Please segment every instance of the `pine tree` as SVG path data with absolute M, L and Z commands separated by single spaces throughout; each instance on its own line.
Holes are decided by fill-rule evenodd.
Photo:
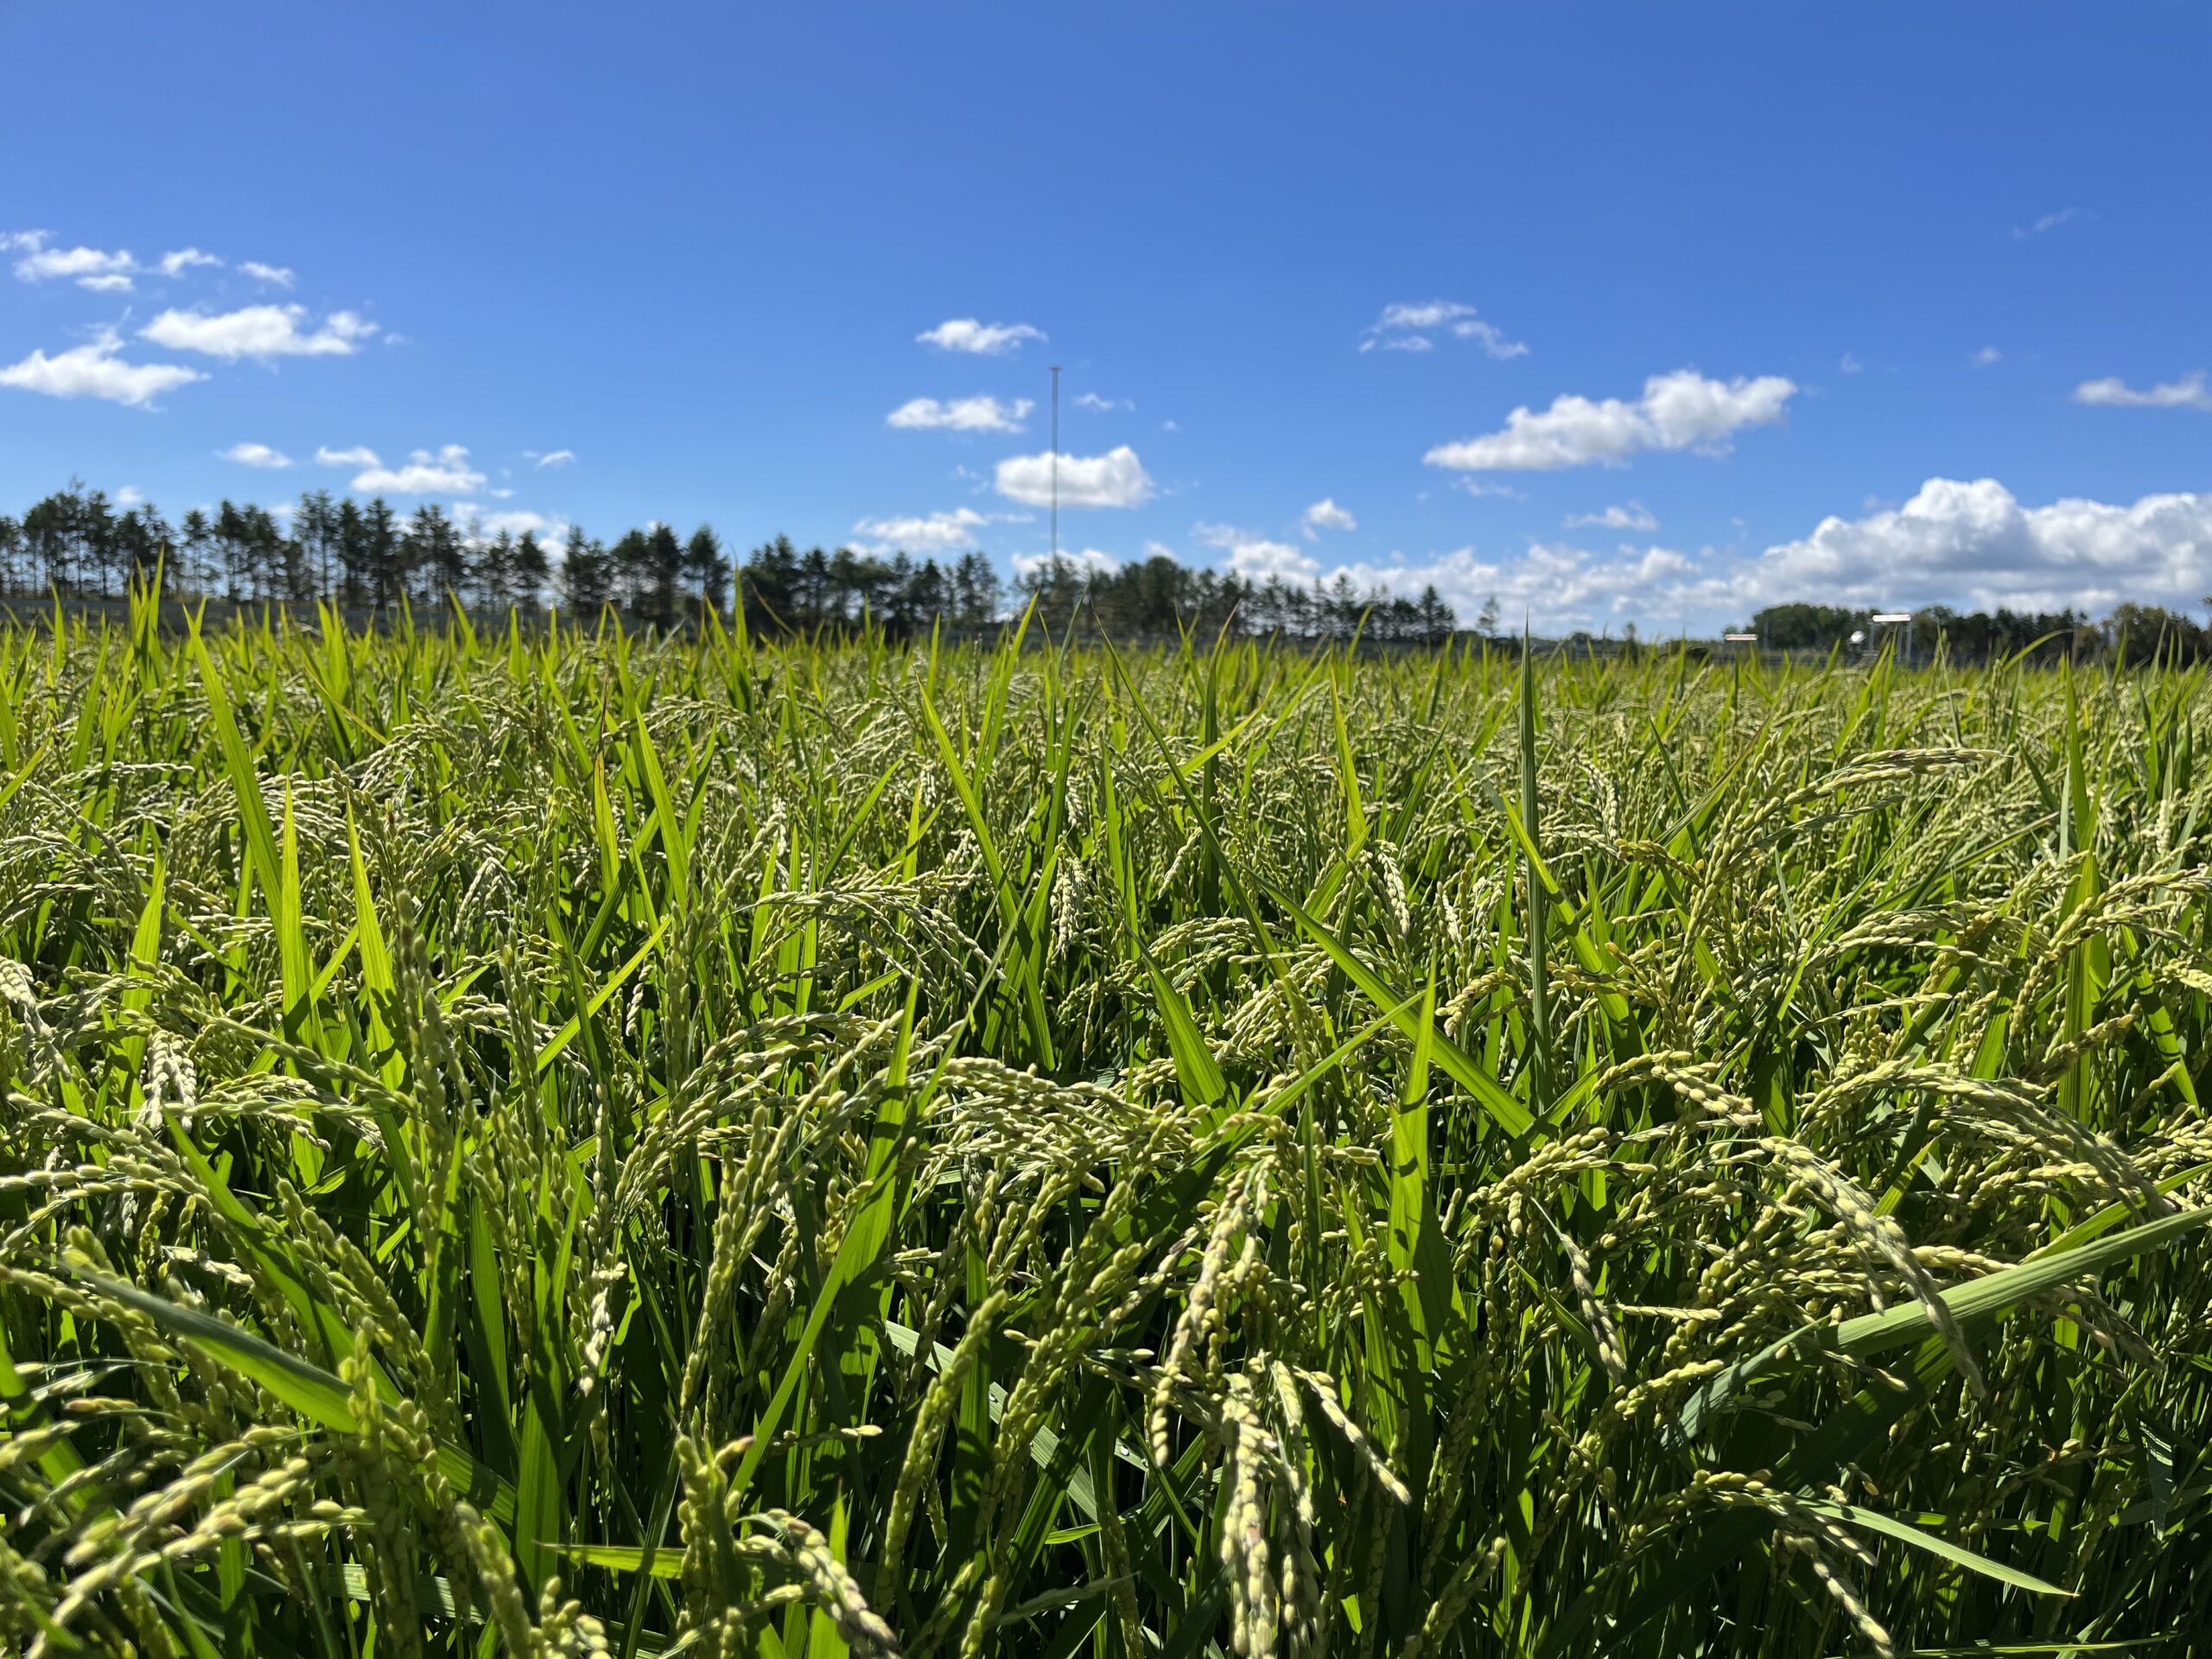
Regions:
M 683 575 L 693 586 L 700 601 L 720 614 L 727 608 L 731 577 L 730 563 L 711 527 L 702 524 L 696 529 L 683 550 Z
M 511 568 L 510 603 L 521 609 L 535 612 L 542 607 L 550 573 L 550 561 L 545 550 L 531 530 L 525 529 L 516 544 Z

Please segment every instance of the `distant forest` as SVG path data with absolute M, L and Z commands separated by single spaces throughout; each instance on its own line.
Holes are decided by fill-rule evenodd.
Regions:
M 386 615 L 454 602 L 489 613 L 553 606 L 592 617 L 610 607 L 642 626 L 677 626 L 709 605 L 724 616 L 741 596 L 747 625 L 761 631 L 837 632 L 870 626 L 904 638 L 941 626 L 969 632 L 994 627 L 1008 609 L 1031 606 L 1057 632 L 1080 622 L 1122 637 L 1172 637 L 1179 629 L 1386 641 L 1440 643 L 1457 629 L 1456 613 L 1432 587 L 1416 600 L 1356 587 L 1345 578 L 1311 588 L 1190 568 L 1161 556 L 1108 572 L 1050 560 L 1005 585 L 979 550 L 938 558 L 798 548 L 781 536 L 737 560 L 707 525 L 683 536 L 659 523 L 603 543 L 572 525 L 559 556 L 531 531 L 486 533 L 432 503 L 403 515 L 380 497 L 365 504 L 312 491 L 287 515 L 227 500 L 212 512 L 194 509 L 172 523 L 147 502 L 121 506 L 77 485 L 41 499 L 17 519 L 0 516 L 0 597 L 118 598 L 161 569 L 166 593 L 252 603 L 332 601 L 350 612 Z
M 1916 656 L 1926 657 L 1940 640 L 1955 658 L 1977 661 L 2026 654 L 2030 660 L 2117 657 L 2133 664 L 2155 659 L 2212 661 L 2212 630 L 2171 609 L 2132 602 L 2122 602 L 2101 621 L 2073 607 L 2053 612 L 1961 613 L 1946 606 L 1928 606 L 1913 613 L 1911 637 Z M 1759 611 L 1751 623 L 1762 650 L 1821 653 L 1883 635 L 1903 648 L 1905 630 L 1894 625 L 1878 630 L 1869 610 L 1792 602 Z

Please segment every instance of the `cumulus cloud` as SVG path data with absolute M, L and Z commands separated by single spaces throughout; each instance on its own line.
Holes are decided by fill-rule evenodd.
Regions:
M 535 466 L 539 468 L 556 468 L 573 465 L 577 458 L 574 451 L 563 448 L 535 456 Z
M 265 469 L 288 468 L 294 464 L 290 457 L 266 444 L 251 442 L 241 442 L 218 454 L 219 458 L 250 467 Z
M 1226 525 L 1201 523 L 1193 527 L 1192 538 L 1226 555 L 1226 564 L 1234 574 L 1259 583 L 1274 578 L 1296 584 L 1312 581 L 1320 569 L 1319 563 L 1298 546 Z
M 1434 447 L 1424 456 L 1427 464 L 1461 470 L 1549 470 L 1589 464 L 1622 465 L 1639 451 L 1693 449 L 1714 456 L 1727 453 L 1730 435 L 1742 429 L 1780 421 L 1797 385 L 1783 376 L 1741 377 L 1725 382 L 1685 369 L 1649 378 L 1641 397 L 1634 403 L 1562 394 L 1543 412 L 1517 406 L 1501 431 Z
M 1155 489 L 1133 448 L 1124 445 L 1096 457 L 1059 456 L 1058 467 L 1058 504 L 1064 507 L 1136 507 L 1151 499 Z M 1052 499 L 1052 455 L 1046 454 L 1010 457 L 997 463 L 995 486 L 999 494 L 1033 506 L 1049 505 Z
M 855 533 L 867 540 L 855 543 L 856 550 L 878 556 L 900 550 L 926 555 L 971 549 L 977 544 L 977 532 L 996 518 L 963 506 L 951 511 L 920 515 L 864 518 L 855 524 Z
M 1609 505 L 1600 512 L 1571 515 L 1565 519 L 1567 528 L 1591 526 L 1649 533 L 1659 528 L 1658 520 L 1640 502 L 1632 500 L 1624 505 Z
M 467 495 L 484 488 L 486 475 L 468 465 L 469 451 L 463 446 L 448 444 L 435 454 L 423 449 L 414 450 L 406 464 L 394 468 L 372 459 L 352 481 L 350 488 L 365 493 Z
M 13 270 L 18 279 L 31 283 L 67 278 L 95 291 L 128 291 L 133 287 L 132 276 L 138 268 L 129 251 L 103 251 L 83 246 L 67 249 L 46 247 L 46 232 L 34 231 L 12 234 L 8 245 L 23 254 L 14 264 Z
M 242 262 L 238 268 L 243 274 L 253 279 L 275 287 L 289 289 L 294 286 L 296 273 L 289 268 L 250 260 Z
M 357 446 L 341 449 L 323 446 L 318 448 L 315 460 L 318 464 L 334 467 L 372 467 L 382 466 L 381 459 L 375 451 L 365 446 Z
M 1516 556 L 1484 558 L 1469 546 L 1421 559 L 1394 556 L 1389 561 L 1357 563 L 1325 574 L 1321 580 L 1332 583 L 1340 573 L 1363 591 L 1377 586 L 1409 597 L 1433 585 L 1466 624 L 1479 614 L 1487 600 L 1496 598 L 1501 619 L 1517 630 L 1524 618 L 1539 634 L 1617 629 L 1631 620 L 1662 625 L 1682 620 L 1688 596 L 1695 594 L 1696 562 L 1678 549 L 1624 547 L 1607 556 L 1565 543 L 1535 543 Z
M 1042 331 L 1025 323 L 983 323 L 973 317 L 950 320 L 917 336 L 917 340 L 943 351 L 994 356 L 1014 353 L 1026 340 L 1045 340 L 1047 337 Z
M 1430 351 L 1438 334 L 1478 345 L 1491 359 L 1508 359 L 1527 354 L 1527 344 L 1509 339 L 1494 325 L 1480 318 L 1475 308 L 1459 302 L 1440 300 L 1387 305 L 1377 321 L 1363 331 L 1359 350 Z
M 1017 433 L 1024 429 L 1022 423 L 1034 406 L 1030 399 L 1003 402 L 994 397 L 981 395 L 944 401 L 929 397 L 915 397 L 890 413 L 886 423 L 895 429 Z
M 1803 538 L 1771 547 L 1737 576 L 1736 584 L 1750 600 L 1816 599 L 1834 603 L 1918 606 L 1941 602 L 1971 609 L 2056 610 L 2072 606 L 2099 613 L 2124 599 L 2192 607 L 2212 586 L 2212 493 L 2148 495 L 2128 505 L 2071 498 L 2038 507 L 2024 506 L 1997 480 L 1934 478 L 1901 506 L 1850 520 L 1831 516 Z
M 230 313 L 207 314 L 196 310 L 166 309 L 139 332 L 140 337 L 175 350 L 189 351 L 232 362 L 245 357 L 266 361 L 279 356 L 350 355 L 358 350 L 361 341 L 378 333 L 378 326 L 347 310 L 329 314 L 320 328 L 307 332 L 301 327 L 308 314 L 302 306 L 267 304 L 245 307 Z
M 64 398 L 89 397 L 132 406 L 149 407 L 156 397 L 173 389 L 207 378 L 198 371 L 170 364 L 133 364 L 121 359 L 122 339 L 113 329 L 103 329 L 87 344 L 50 356 L 37 349 L 20 361 L 0 369 L 0 385 Z
M 163 277 L 177 278 L 189 269 L 199 267 L 220 267 L 224 263 L 222 259 L 194 246 L 165 253 L 158 262 L 158 268 Z
M 515 537 L 529 532 L 547 546 L 549 552 L 563 550 L 571 527 L 564 519 L 527 510 L 503 510 L 487 514 L 472 515 L 468 527 L 471 538 L 479 542 L 491 539 L 504 532 Z
M 1350 511 L 1338 505 L 1331 497 L 1308 505 L 1301 516 L 1301 524 L 1308 538 L 1315 538 L 1320 530 L 1353 531 L 1357 529 L 1357 521 Z
M 2212 386 L 2208 386 L 2206 372 L 2200 370 L 2185 374 L 2175 380 L 2141 389 L 2132 388 L 2116 376 L 2082 383 L 2073 393 L 2075 401 L 2086 404 L 2112 407 L 2185 408 L 2212 411 Z
M 1085 548 L 1079 550 L 1062 550 L 1057 556 L 1061 563 L 1086 576 L 1113 574 L 1122 569 L 1122 561 L 1111 553 L 1093 548 Z M 1013 555 L 1011 562 L 1018 575 L 1027 576 L 1048 568 L 1052 564 L 1055 556 L 1048 551 Z

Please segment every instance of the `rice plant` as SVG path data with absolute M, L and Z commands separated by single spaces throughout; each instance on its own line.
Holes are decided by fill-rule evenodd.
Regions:
M 1579 664 L 1466 647 L 1377 659 L 1240 643 L 1135 656 L 1084 639 L 936 650 L 550 631 L 253 626 L 171 637 L 143 606 L 130 621 L 0 632 L 0 1651 L 157 1655 L 1322 1656 L 2187 1651 L 2210 1626 L 2206 1119 L 2212 931 L 2200 671 L 1714 666 L 1681 652 Z

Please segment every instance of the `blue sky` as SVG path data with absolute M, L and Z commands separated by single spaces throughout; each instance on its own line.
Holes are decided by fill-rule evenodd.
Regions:
M 1047 541 L 1033 486 L 1048 449 L 1049 364 L 1063 365 L 1063 546 L 1125 562 L 1161 547 L 1192 563 L 1440 586 L 1469 615 L 1488 593 L 1542 626 L 1714 628 L 1782 597 L 1906 604 L 2183 603 L 2212 592 L 2212 244 L 2202 94 L 2212 21 L 2205 6 L 166 6 L 38 2 L 0 9 L 0 506 L 14 511 L 71 477 L 165 507 L 353 487 L 607 537 L 646 519 L 711 524 L 741 549 L 768 537 L 1033 558 Z

